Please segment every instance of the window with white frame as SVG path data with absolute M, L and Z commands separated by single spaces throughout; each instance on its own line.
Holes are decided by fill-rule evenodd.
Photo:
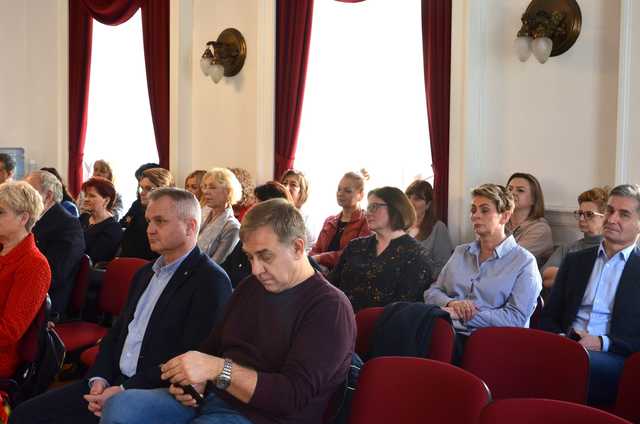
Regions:
M 315 1 L 314 13 L 304 101 L 296 155 L 295 167 L 306 174 L 310 182 L 311 193 L 305 209 L 311 212 L 311 226 L 318 229 L 326 217 L 340 211 L 335 195 L 339 180 L 345 172 L 366 169 L 370 175 L 366 190 L 389 185 L 404 189 L 416 178 L 433 180 L 424 83 L 424 69 L 422 55 L 421 6 L 420 0 L 390 1 L 386 0 L 369 0 L 352 4 L 333 1 Z
M 122 195 L 125 212 L 136 197 L 137 182 L 134 176 L 135 170 L 143 163 L 158 162 L 158 157 L 148 95 L 144 55 L 141 17 L 139 11 L 126 22 L 117 26 L 106 26 L 94 20 L 87 126 L 83 170 L 85 179 L 91 176 L 93 163 L 100 158 L 106 160 L 113 167 L 116 190 Z

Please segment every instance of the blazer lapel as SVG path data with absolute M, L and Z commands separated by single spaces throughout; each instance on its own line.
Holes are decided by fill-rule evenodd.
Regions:
M 637 246 L 631 253 L 622 273 L 618 287 L 615 295 L 612 315 L 615 315 L 617 307 L 624 305 L 629 302 L 634 302 L 638 295 L 633 293 L 633 291 L 638 285 L 638 280 L 640 277 L 640 251 Z

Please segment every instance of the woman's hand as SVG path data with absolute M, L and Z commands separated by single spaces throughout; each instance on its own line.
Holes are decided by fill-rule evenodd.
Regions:
M 474 303 L 469 300 L 457 300 L 449 302 L 446 306 L 452 309 L 459 320 L 464 321 L 468 321 L 472 319 L 478 311 L 477 310 Z

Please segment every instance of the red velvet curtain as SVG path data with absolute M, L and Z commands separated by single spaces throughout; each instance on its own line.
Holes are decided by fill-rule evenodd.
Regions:
M 150 103 L 161 166 L 168 167 L 169 141 L 169 0 L 69 0 L 69 145 L 68 188 L 76 196 L 82 183 L 82 166 L 86 129 L 92 41 L 92 18 L 106 25 L 118 25 L 125 22 L 135 14 L 138 8 L 142 8 L 143 31 L 145 58 Z
M 452 4 L 451 0 L 422 0 L 422 19 L 423 53 L 425 84 L 431 150 L 434 178 L 435 203 L 438 215 L 446 224 L 448 215 L 448 194 L 450 93 L 451 41 L 451 12 Z
M 285 170 L 292 167 L 294 161 L 303 100 L 313 13 L 313 0 L 278 0 L 276 14 L 276 97 L 274 178 L 278 179 Z

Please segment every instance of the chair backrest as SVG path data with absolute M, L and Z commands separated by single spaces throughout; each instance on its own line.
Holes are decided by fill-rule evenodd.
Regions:
M 87 292 L 89 285 L 89 276 L 91 265 L 91 260 L 89 256 L 85 254 L 81 258 L 72 293 L 71 294 L 70 304 L 71 312 L 74 314 L 79 314 L 82 310 L 85 304 Z
M 478 424 L 537 424 L 541 423 L 548 424 L 565 424 L 569 423 L 592 424 L 631 424 L 626 420 L 604 411 L 584 405 L 563 401 L 547 399 L 507 399 L 494 401 L 483 409 Z
M 539 328 L 539 327 L 542 311 L 544 307 L 544 300 L 542 296 L 543 295 L 539 295 L 537 299 L 536 307 L 530 319 L 530 327 L 533 328 Z
M 139 258 L 114 258 L 107 266 L 99 297 L 98 303 L 99 309 L 103 312 L 113 315 L 118 315 L 124 306 L 132 279 L 136 272 L 143 266 L 149 262 Z
M 361 372 L 353 400 L 349 423 L 353 424 L 402 423 L 400 424 L 445 423 L 451 424 L 476 422 L 482 409 L 490 401 L 490 394 L 486 386 L 480 379 L 461 369 L 446 363 L 427 359 L 407 357 L 378 357 L 366 362 Z
M 381 315 L 384 310 L 384 307 L 369 307 L 361 310 L 357 312 L 355 317 L 357 328 L 357 334 L 355 346 L 355 352 L 362 357 L 364 357 L 369 353 L 370 348 L 376 321 Z
M 626 358 L 619 384 L 617 398 L 614 410 L 615 414 L 636 423 L 640 422 L 640 390 L 638 386 L 640 379 L 640 351 Z
M 41 345 L 42 332 L 47 324 L 52 302 L 47 294 L 43 303 L 35 317 L 20 340 L 18 350 L 21 362 L 24 364 L 28 364 L 37 360 L 38 355 Z
M 443 319 L 439 318 L 434 321 L 429 348 L 429 353 L 425 357 L 435 360 L 446 362 L 451 362 L 453 353 L 455 338 L 455 333 L 451 324 Z M 355 352 L 362 357 L 366 357 L 370 350 L 376 322 L 384 311 L 384 307 L 371 307 L 360 310 L 356 315 L 357 335 L 355 347 Z
M 515 398 L 541 398 L 562 400 L 580 403 L 586 402 L 589 367 L 589 359 L 586 350 L 577 342 L 558 335 L 533 329 L 521 328 L 493 327 L 476 330 L 468 339 L 463 356 L 462 367 L 485 381 L 491 390 L 494 399 Z

